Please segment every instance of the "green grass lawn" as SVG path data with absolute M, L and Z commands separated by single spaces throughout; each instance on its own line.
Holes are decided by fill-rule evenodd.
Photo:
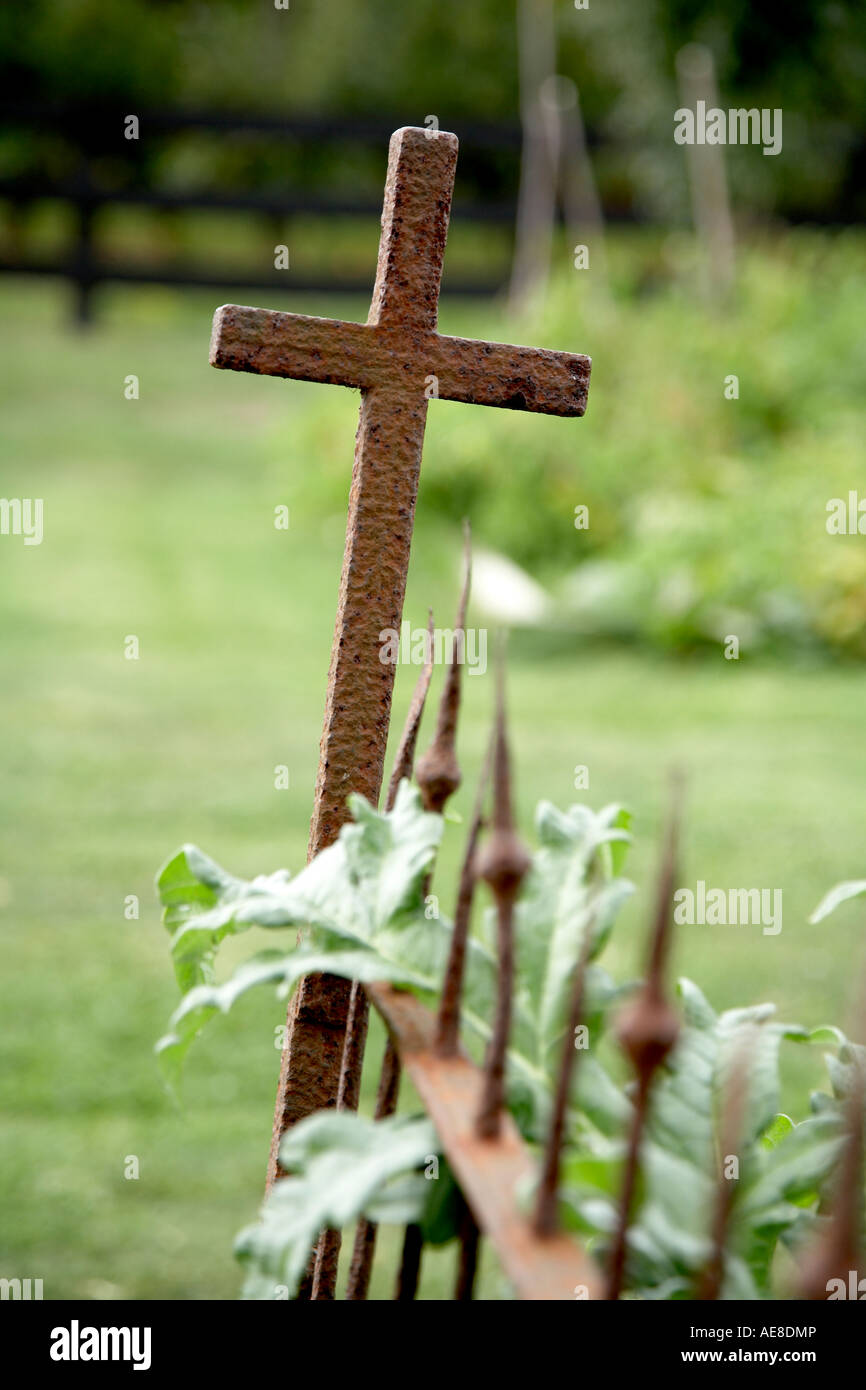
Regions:
M 0 666 L 2 875 L 0 1275 L 43 1278 L 46 1298 L 231 1298 L 239 1288 L 231 1238 L 254 1214 L 263 1183 L 279 1057 L 273 1039 L 284 1008 L 264 994 L 248 998 L 192 1052 L 182 1112 L 165 1097 L 151 1051 L 178 997 L 152 887 L 155 869 L 184 840 L 194 840 L 239 875 L 304 861 L 345 517 L 321 508 L 304 478 L 321 470 L 349 480 L 356 401 L 350 392 L 211 371 L 206 362 L 212 296 L 109 292 L 96 330 L 82 338 L 69 332 L 55 288 L 4 284 L 1 360 L 3 495 L 44 498 L 44 543 L 0 536 L 3 660 Z M 774 998 L 792 1020 L 845 1022 L 862 964 L 862 911 L 855 905 L 816 928 L 806 919 L 827 886 L 866 871 L 862 802 L 866 776 L 861 670 L 732 662 L 717 656 L 688 664 L 565 643 L 544 654 L 528 639 L 512 641 L 509 681 L 520 821 L 528 834 L 536 801 L 623 800 L 633 809 L 636 840 L 630 868 L 638 887 L 608 954 L 614 969 L 637 968 L 648 918 L 668 769 L 683 766 L 689 782 L 681 883 L 784 889 L 784 929 L 680 927 L 676 940 L 676 970 L 694 975 L 719 1007 Z M 425 515 L 423 481 L 406 615 L 419 626 L 428 608 L 451 615 L 460 537 Z M 461 749 L 466 780 L 456 804 L 466 814 L 490 719 L 490 679 L 467 679 Z M 489 306 L 444 308 L 444 331 L 503 336 Z M 800 1115 L 821 1065 L 800 1055 L 786 1074 L 786 1104 Z M 427 1294 L 446 1289 L 448 1253 L 427 1261 Z M 415 671 L 398 673 L 395 724 L 405 711 Z M 459 830 L 450 826 L 439 884 L 457 861 Z M 318 304 L 305 311 L 360 316 L 363 306 Z M 590 793 L 572 791 L 575 764 L 590 767 Z M 290 505 L 290 530 L 274 530 L 273 508 Z M 290 789 L 274 790 L 275 765 L 289 766 Z M 434 453 L 442 424 L 434 402 L 428 430 Z M 124 399 L 126 375 L 140 377 L 140 400 Z M 139 660 L 123 659 L 127 636 L 139 638 Z M 138 921 L 123 914 L 130 894 L 141 901 Z M 139 1158 L 139 1180 L 123 1177 L 129 1155 Z

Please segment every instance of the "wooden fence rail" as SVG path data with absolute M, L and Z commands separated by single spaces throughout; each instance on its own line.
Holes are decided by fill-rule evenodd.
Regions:
M 360 189 L 335 198 L 283 183 L 267 188 L 179 188 L 160 186 L 141 165 L 140 154 L 145 140 L 164 151 L 191 131 L 248 142 L 293 140 L 300 149 L 330 145 L 379 148 L 399 120 L 324 116 L 291 116 L 160 110 L 138 112 L 140 140 L 125 142 L 123 135 L 124 112 L 60 107 L 0 105 L 0 134 L 17 133 L 34 142 L 33 155 L 23 168 L 0 174 L 0 200 L 11 210 L 13 227 L 27 209 L 39 203 L 56 202 L 72 212 L 74 231 L 61 255 L 41 256 L 28 250 L 14 234 L 0 248 L 0 273 L 60 277 L 75 286 L 75 318 L 80 325 L 92 320 L 95 288 L 107 282 L 219 288 L 244 287 L 266 290 L 369 295 L 371 283 L 351 273 L 304 274 L 296 271 L 264 272 L 261 264 L 233 266 L 131 262 L 101 250 L 96 234 L 100 212 L 109 207 L 142 207 L 166 214 L 190 211 L 244 214 L 272 221 L 299 215 L 332 218 L 353 216 L 379 219 L 380 202 Z M 473 171 L 454 203 L 454 213 L 461 221 L 513 229 L 522 134 L 519 124 L 465 122 L 460 124 L 466 161 Z M 499 292 L 508 281 L 508 260 L 490 273 L 447 277 L 446 294 L 487 296 Z M 43 136 L 62 149 L 61 172 L 46 172 L 37 144 Z M 114 175 L 109 181 L 101 166 L 109 153 Z M 117 140 L 106 139 L 106 130 L 117 129 Z

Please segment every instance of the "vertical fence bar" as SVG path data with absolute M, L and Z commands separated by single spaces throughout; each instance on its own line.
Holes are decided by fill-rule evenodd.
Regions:
M 478 857 L 478 876 L 487 882 L 494 896 L 497 916 L 498 962 L 497 994 L 492 1034 L 485 1061 L 483 1094 L 476 1121 L 477 1134 L 480 1138 L 493 1139 L 499 1134 L 505 1099 L 506 1054 L 511 1021 L 514 968 L 513 913 L 520 886 L 531 865 L 531 859 L 514 828 L 509 750 L 506 731 L 504 684 L 504 656 L 500 648 L 497 677 L 497 705 L 493 757 L 493 799 L 492 832 Z
M 93 311 L 93 290 L 96 280 L 94 271 L 93 238 L 96 202 L 87 155 L 82 154 L 77 174 L 75 203 L 77 219 L 75 250 L 72 259 L 75 295 L 74 321 L 79 328 L 86 328 L 92 323 Z
M 577 1059 L 575 1035 L 582 1017 L 586 974 L 593 938 L 595 919 L 591 914 L 587 919 L 573 981 L 565 1038 L 535 1208 L 535 1231 L 540 1236 L 550 1235 L 557 1229 L 557 1197 L 559 1181 L 560 1157 L 565 1129 L 566 1112 Z
M 617 1037 L 636 1074 L 637 1091 L 629 1134 L 626 1162 L 621 1192 L 619 1215 L 609 1264 L 607 1299 L 619 1299 L 626 1272 L 627 1237 L 635 1190 L 642 1136 L 647 1119 L 650 1093 L 656 1071 L 676 1043 L 679 1029 L 678 1019 L 664 997 L 664 974 L 670 938 L 671 910 L 676 868 L 680 787 L 678 779 L 674 784 L 673 799 L 660 871 L 646 980 L 633 1002 L 626 1008 L 618 1021 Z
M 362 1216 L 357 1227 L 346 1294 L 347 1301 L 363 1301 L 367 1296 L 375 1251 L 377 1227 L 375 1223 Z M 395 1112 L 398 1098 L 401 1070 L 397 1051 L 389 1035 L 384 1052 L 374 1116 L 376 1120 L 384 1119 Z
M 477 1223 L 465 1199 L 461 1194 L 460 1239 L 458 1267 L 453 1301 L 472 1301 L 474 1294 L 474 1287 L 477 1271 L 480 1234 Z
M 411 1301 L 416 1298 L 419 1281 L 423 1240 L 420 1226 L 411 1222 L 405 1229 L 401 1260 L 394 1297 L 395 1301 Z

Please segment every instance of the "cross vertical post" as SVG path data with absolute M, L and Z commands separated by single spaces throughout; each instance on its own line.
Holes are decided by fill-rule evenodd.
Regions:
M 346 796 L 357 790 L 375 804 L 380 794 L 396 666 L 378 660 L 383 629 L 400 630 L 427 409 L 422 361 L 394 383 L 363 389 L 350 493 L 345 546 L 308 853 L 312 857 L 335 839 L 347 815 Z M 450 135 L 430 141 L 424 131 L 398 131 L 391 144 L 376 280 L 368 323 L 386 331 L 436 333 L 439 287 L 457 154 L 457 140 Z M 276 1179 L 279 1141 L 285 1129 L 311 1111 L 336 1104 L 351 984 L 340 977 L 319 975 L 304 979 L 294 997 L 280 1075 L 267 1185 Z M 356 1106 L 360 1074 L 349 1080 L 349 1099 Z
M 376 804 L 381 785 L 396 667 L 379 659 L 384 630 L 400 630 L 428 401 L 430 397 L 573 417 L 584 414 L 591 362 L 585 355 L 449 337 L 437 333 L 438 297 L 458 147 L 453 133 L 408 127 L 391 137 L 376 279 L 369 316 L 364 325 L 226 304 L 215 313 L 210 360 L 215 367 L 361 388 L 361 397 L 342 571 L 308 853 L 310 858 L 335 840 L 347 816 L 346 797 L 354 790 Z M 279 1175 L 277 1156 L 282 1133 L 309 1113 L 336 1105 L 351 984 L 338 977 L 319 975 L 302 980 L 290 1006 L 287 1044 L 283 1051 L 268 1172 L 268 1188 Z M 316 1298 L 332 1297 L 337 1266 L 334 1244 L 327 1268 L 319 1261 Z M 344 1082 L 345 1103 L 357 1105 L 359 1073 Z

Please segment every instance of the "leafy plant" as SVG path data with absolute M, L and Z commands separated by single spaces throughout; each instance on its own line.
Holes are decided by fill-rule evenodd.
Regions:
M 276 1183 L 258 1223 L 239 1233 L 234 1252 L 248 1271 L 243 1293 L 246 1298 L 273 1299 L 279 1286 L 284 1286 L 288 1297 L 294 1295 L 320 1230 L 330 1225 L 339 1229 L 363 1215 L 376 1222 L 416 1222 L 422 1218 L 430 1188 L 423 1176 L 410 1170 L 438 1152 L 435 1130 L 427 1119 L 394 1116 L 375 1123 L 349 1111 L 325 1111 L 310 1116 L 285 1133 L 280 1148 L 280 1164 L 294 1180 Z
M 780 1245 L 793 1251 L 815 1224 L 842 1144 L 845 1080 L 861 1053 L 835 1028 L 806 1029 L 777 1021 L 772 1004 L 716 1013 L 695 984 L 682 979 L 677 986 L 684 1020 L 681 1036 L 653 1091 L 628 1252 L 627 1287 L 634 1297 L 689 1298 L 710 1252 L 713 1199 L 719 1180 L 722 1094 L 745 1042 L 751 1061 L 737 1158 L 740 1170 L 729 1226 L 723 1297 L 766 1298 L 774 1290 L 774 1257 Z M 245 882 L 227 873 L 195 847 L 187 846 L 168 862 L 157 879 L 177 975 L 184 995 L 158 1048 L 166 1078 L 176 1087 L 187 1049 L 209 1021 L 253 987 L 269 983 L 285 996 L 308 971 L 325 971 L 364 981 L 388 980 L 434 1005 L 442 980 L 453 926 L 446 918 L 425 916 L 425 883 L 443 834 L 444 818 L 423 810 L 419 793 L 403 781 L 392 812 L 379 813 L 361 797 L 351 798 L 352 823 L 294 878 L 284 871 Z M 591 932 L 584 1013 L 590 1047 L 582 1052 L 570 1099 L 561 1201 L 563 1220 L 603 1256 L 614 1224 L 632 1096 L 604 1060 L 604 1033 L 613 1008 L 631 986 L 619 984 L 597 963 L 632 885 L 621 874 L 629 843 L 628 816 L 620 807 L 559 809 L 542 802 L 536 814 L 537 849 L 516 913 L 516 972 L 508 1062 L 508 1103 L 527 1140 L 543 1137 L 564 1038 L 570 986 L 586 932 Z M 276 1284 L 295 1290 L 318 1230 L 359 1218 L 423 1222 L 431 1239 L 446 1240 L 456 1233 L 448 1205 L 454 1182 L 428 1184 L 415 1170 L 439 1148 L 428 1120 L 398 1118 L 375 1124 L 350 1112 L 314 1114 L 284 1136 L 279 1159 L 294 1181 L 276 1184 L 259 1221 L 241 1234 L 236 1249 L 247 1270 L 246 1296 L 273 1297 Z M 469 942 L 461 1019 L 469 1046 L 479 1049 L 489 1036 L 497 976 L 489 912 Z M 827 1048 L 831 1090 L 813 1095 L 812 1113 L 797 1124 L 779 1112 L 779 1055 L 783 1044 Z M 241 964 L 222 984 L 213 982 L 219 942 L 254 925 L 268 931 L 290 929 L 280 949 L 263 950 Z
M 807 1030 L 775 1021 L 773 1004 L 715 1013 L 695 983 L 682 978 L 677 984 L 684 1015 L 680 1039 L 654 1091 L 648 1130 L 641 1149 L 642 1185 L 639 1209 L 629 1229 L 632 1289 L 647 1297 L 693 1297 L 697 1277 L 711 1254 L 710 1219 L 720 1163 L 728 1156 L 720 1153 L 719 1097 L 734 1060 L 745 1043 L 750 1048 L 747 1104 L 736 1156 L 739 1170 L 729 1231 L 724 1298 L 756 1298 L 771 1294 L 771 1264 L 779 1240 L 794 1248 L 813 1221 L 843 1140 L 843 1117 L 837 1098 L 821 1093 L 813 1097 L 814 1113 L 797 1125 L 779 1111 L 779 1052 L 783 1042 L 848 1045 L 836 1029 Z M 606 1235 L 614 1229 L 623 1145 L 621 1138 L 600 1137 L 566 1158 L 564 1197 L 570 1225 L 603 1249 Z

